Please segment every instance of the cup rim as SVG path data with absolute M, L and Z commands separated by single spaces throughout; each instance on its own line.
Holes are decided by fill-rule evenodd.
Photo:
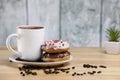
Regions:
M 44 29 L 44 27 L 43 26 L 33 25 L 21 25 L 16 28 L 18 29 L 28 29 L 26 30 L 34 29 L 35 30 L 40 29 Z

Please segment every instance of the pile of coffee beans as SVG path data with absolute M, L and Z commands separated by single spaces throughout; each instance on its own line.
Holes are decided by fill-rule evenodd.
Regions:
M 100 71 L 90 71 L 86 72 L 80 73 L 75 72 L 71 75 L 74 76 L 81 76 L 89 74 L 90 75 L 94 75 L 96 72 L 96 74 L 100 74 L 102 72 Z
M 45 74 L 57 74 L 62 72 L 67 73 L 69 73 L 70 68 L 61 68 L 63 69 L 59 68 L 55 68 L 51 69 L 45 69 L 43 70 Z
M 86 74 L 90 75 L 99 74 L 103 72 L 101 71 L 97 71 L 97 68 L 107 68 L 107 66 L 101 65 L 98 66 L 89 64 L 83 64 L 83 68 L 90 68 L 95 69 L 93 71 L 81 72 L 82 73 L 79 72 L 73 72 L 73 69 L 75 71 L 76 67 L 75 66 L 67 68 L 59 67 L 43 67 L 32 65 L 25 65 L 21 67 L 19 67 L 20 74 L 23 76 L 28 75 L 37 75 L 37 72 L 34 72 L 34 70 L 42 70 L 44 74 L 58 74 L 62 73 L 69 74 L 72 76 L 79 76 L 88 75 Z
M 86 68 L 97 68 L 97 66 L 96 65 L 84 64 L 83 63 L 83 67 Z
M 107 66 L 101 65 L 97 66 L 95 65 L 87 64 L 83 64 L 83 67 L 86 68 L 96 68 L 97 70 L 98 67 L 101 68 L 107 68 Z
M 37 75 L 37 72 L 33 72 L 33 70 L 37 70 L 41 69 L 40 66 L 35 66 L 31 65 L 33 66 L 29 65 L 24 65 L 26 66 L 19 67 L 20 74 L 23 76 L 28 75 Z

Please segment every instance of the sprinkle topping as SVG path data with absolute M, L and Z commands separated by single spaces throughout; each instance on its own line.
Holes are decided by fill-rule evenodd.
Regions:
M 51 48 L 56 49 L 60 49 L 69 48 L 69 43 L 65 40 L 52 40 L 48 41 L 45 41 L 43 45 L 42 44 L 42 48 L 48 49 Z

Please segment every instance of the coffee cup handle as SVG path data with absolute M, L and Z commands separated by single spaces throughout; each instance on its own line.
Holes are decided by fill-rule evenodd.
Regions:
M 19 34 L 12 34 L 8 36 L 6 41 L 6 45 L 9 51 L 10 51 L 15 55 L 19 55 L 17 56 L 21 57 L 21 53 L 17 51 L 16 51 L 11 47 L 10 42 L 12 37 L 16 37 L 17 39 L 18 35 Z

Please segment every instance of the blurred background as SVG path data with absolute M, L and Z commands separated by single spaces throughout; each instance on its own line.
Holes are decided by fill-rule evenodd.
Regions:
M 45 40 L 58 39 L 68 40 L 70 42 L 71 46 L 93 47 L 98 47 L 102 46 L 104 41 L 107 40 L 105 34 L 106 36 L 105 30 L 110 27 L 115 26 L 119 29 L 120 29 L 120 0 L 0 0 L 0 46 L 5 46 L 5 43 L 7 36 L 13 33 L 16 33 L 16 27 L 20 25 L 37 25 L 44 26 L 46 30 L 45 33 Z M 14 38 L 12 41 L 12 45 L 14 46 L 16 45 L 16 41 Z

